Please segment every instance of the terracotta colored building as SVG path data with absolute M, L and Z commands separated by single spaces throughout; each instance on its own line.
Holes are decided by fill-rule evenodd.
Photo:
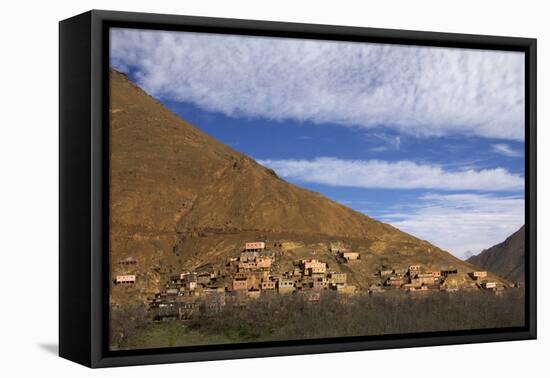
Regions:
M 265 250 L 265 243 L 263 242 L 249 242 L 245 243 L 245 251 L 261 252 L 261 251 Z
M 135 283 L 136 279 L 136 276 L 134 275 L 117 275 L 115 279 L 115 283 L 118 284 L 131 284 Z

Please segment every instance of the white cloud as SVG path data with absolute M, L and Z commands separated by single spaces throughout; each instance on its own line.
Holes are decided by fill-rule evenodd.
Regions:
M 381 216 L 381 220 L 389 223 L 400 229 L 432 243 L 452 253 L 459 258 L 467 257 L 469 251 L 477 254 L 483 250 L 503 241 L 524 224 L 524 201 L 523 197 L 509 196 L 499 197 L 494 195 L 484 194 L 431 194 L 421 197 L 418 204 L 401 208 L 397 212 Z
M 156 97 L 189 102 L 208 110 L 215 111 L 231 116 L 262 117 L 277 120 L 289 119 L 319 123 L 329 122 L 371 128 L 383 125 L 398 132 L 422 136 L 438 136 L 457 134 L 518 140 L 524 139 L 524 53 L 408 46 L 235 36 L 209 34 L 113 29 L 111 39 L 111 61 L 114 67 L 124 70 L 133 69 L 139 85 Z
M 523 155 L 521 151 L 514 149 L 507 144 L 494 144 L 491 148 L 493 152 L 506 156 L 511 157 L 522 157 Z
M 502 168 L 487 169 L 447 170 L 438 165 L 420 164 L 410 161 L 400 161 L 392 162 L 377 160 L 345 160 L 328 157 L 322 157 L 311 160 L 259 160 L 259 163 L 275 170 L 279 176 L 304 182 L 338 186 L 369 188 L 391 188 L 410 189 L 417 188 L 451 190 L 469 190 L 490 191 L 523 190 L 524 186 L 524 179 L 521 175 L 513 174 Z

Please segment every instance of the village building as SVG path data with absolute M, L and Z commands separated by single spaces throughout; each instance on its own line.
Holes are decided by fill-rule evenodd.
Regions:
M 388 278 L 385 283 L 387 285 L 385 286 L 395 287 L 399 287 L 406 283 L 405 278 L 400 276 L 394 276 L 396 275 L 388 277 Z
M 294 291 L 295 287 L 295 283 L 293 279 L 283 278 L 282 278 L 278 280 L 278 284 L 277 285 L 279 294 L 280 293 L 289 293 Z
M 342 284 L 344 285 L 336 285 L 335 288 L 338 293 L 351 295 L 354 294 L 355 294 L 357 288 L 353 285 L 348 285 Z
M 480 285 L 485 289 L 489 289 L 493 290 L 497 288 L 497 286 L 496 282 L 484 282 Z
M 263 242 L 246 242 L 245 245 L 244 251 L 249 252 L 261 252 L 265 250 L 265 243 Z
M 115 279 L 115 283 L 118 284 L 134 284 L 136 280 L 136 276 L 134 275 L 117 275 Z
M 184 272 L 179 275 L 179 279 L 183 281 L 196 281 L 197 277 L 196 273 L 194 272 Z
M 342 259 L 343 257 L 346 261 L 347 262 L 354 261 L 360 259 L 360 254 L 357 252 L 343 252 L 342 254 L 341 252 Z
M 123 259 L 118 262 L 120 266 L 121 265 L 125 266 L 136 265 L 137 263 L 137 262 L 134 258 L 130 257 L 126 257 L 128 258 Z
M 192 291 L 195 290 L 197 286 L 197 282 L 195 281 L 187 281 L 189 282 L 185 282 L 182 287 L 183 288 L 186 290 Z
M 485 271 L 475 271 L 471 273 L 470 274 L 470 275 L 474 280 L 483 279 L 487 277 L 487 272 Z
M 410 265 L 408 269 L 409 276 L 411 277 L 411 278 L 416 276 L 421 270 L 421 265 Z
M 232 290 L 235 291 L 244 291 L 248 289 L 248 283 L 246 278 L 234 278 L 232 282 Z
M 418 287 L 415 286 L 408 288 L 408 291 L 414 293 L 425 293 L 429 291 L 429 289 L 427 286 L 423 285 Z
M 418 273 L 415 278 L 411 278 L 411 283 L 419 285 L 432 285 L 435 283 L 435 279 L 431 273 Z
M 456 269 L 446 269 L 441 271 L 441 275 L 444 277 L 448 277 L 449 276 L 458 274 L 458 270 Z
M 261 290 L 274 290 L 276 287 L 277 281 L 273 280 L 262 280 L 260 286 Z
M 325 262 L 321 262 L 315 259 L 310 259 L 312 260 L 302 260 L 301 262 L 304 272 L 304 274 L 308 275 L 315 274 L 325 274 L 327 266 Z
M 328 276 L 330 283 L 335 284 L 345 284 L 347 281 L 347 277 L 346 273 L 338 272 L 330 272 Z
M 330 283 L 329 280 L 325 277 L 324 277 L 313 281 L 313 289 L 316 290 L 322 290 L 327 289 Z

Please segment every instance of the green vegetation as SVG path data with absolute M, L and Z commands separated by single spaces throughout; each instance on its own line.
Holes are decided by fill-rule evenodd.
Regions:
M 149 348 L 265 341 L 411 333 L 437 331 L 465 330 L 522 326 L 524 322 L 524 291 L 520 289 L 510 289 L 498 293 L 480 291 L 447 293 L 441 292 L 416 294 L 397 291 L 376 295 L 367 295 L 348 297 L 325 291 L 318 302 L 308 302 L 300 295 L 276 295 L 263 297 L 246 303 L 228 299 L 226 306 L 215 316 L 198 315 L 186 321 L 151 322 L 147 317 L 128 317 L 123 309 L 113 310 L 111 318 L 112 334 L 125 336 L 112 338 L 111 343 L 113 349 Z M 120 321 L 120 316 L 127 321 Z

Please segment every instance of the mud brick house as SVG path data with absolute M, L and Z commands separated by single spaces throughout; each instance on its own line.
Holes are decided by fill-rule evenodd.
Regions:
M 248 283 L 246 278 L 234 278 L 232 282 L 232 290 L 235 291 L 246 291 L 248 288 Z
M 327 266 L 325 262 L 321 262 L 315 259 L 310 259 L 312 260 L 302 260 L 301 263 L 302 266 L 304 271 L 304 274 L 308 275 L 315 274 L 325 274 Z
M 475 271 L 471 273 L 470 274 L 471 278 L 475 280 L 482 279 L 486 278 L 487 276 L 487 272 L 485 271 Z
M 137 262 L 134 258 L 130 257 L 126 257 L 128 258 L 123 259 L 118 262 L 119 265 L 128 266 L 136 265 L 137 263 Z
M 282 278 L 278 280 L 278 285 L 277 283 L 279 293 L 290 293 L 294 291 L 295 289 L 295 283 L 293 279 L 286 278 Z
M 340 256 L 348 262 L 353 261 L 360 259 L 360 254 L 357 252 L 342 252 Z
M 115 284 L 134 284 L 136 280 L 136 276 L 134 275 L 117 275 L 115 278 Z
M 276 287 L 277 281 L 273 280 L 262 280 L 260 286 L 261 290 L 274 290 Z
M 487 289 L 495 290 L 497 287 L 497 286 L 496 282 L 484 282 L 481 284 L 482 288 Z
M 411 283 L 413 283 L 423 285 L 432 285 L 435 283 L 435 279 L 433 275 L 430 273 L 420 273 L 416 275 L 416 277 L 411 279 Z
M 197 286 L 197 282 L 195 281 L 188 281 L 183 284 L 182 289 L 188 290 L 191 291 L 195 290 Z
M 328 276 L 330 283 L 335 284 L 344 284 L 347 282 L 347 278 L 346 273 L 336 272 L 330 272 Z
M 447 277 L 449 276 L 458 274 L 458 270 L 456 269 L 451 268 L 451 269 L 442 270 L 441 273 L 441 274 L 443 277 Z
M 421 265 L 410 265 L 408 269 L 409 274 L 411 278 L 415 277 L 419 272 L 420 274 L 421 269 Z
M 338 293 L 351 295 L 355 293 L 357 289 L 356 286 L 343 284 L 344 285 L 336 285 L 335 288 L 336 289 Z
M 323 290 L 328 288 L 330 282 L 329 281 L 327 278 L 323 277 L 313 281 L 313 289 L 316 290 Z
M 261 252 L 265 250 L 265 243 L 263 242 L 246 242 L 245 245 L 244 251 L 247 252 Z
M 406 283 L 405 277 L 399 276 L 394 275 L 389 277 L 388 278 L 385 283 L 387 285 L 385 286 L 395 287 L 399 287 Z

